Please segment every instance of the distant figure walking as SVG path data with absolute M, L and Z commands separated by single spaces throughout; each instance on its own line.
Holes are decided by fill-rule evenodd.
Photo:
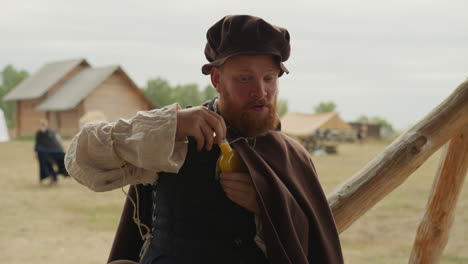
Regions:
M 39 163 L 39 167 L 40 173 L 39 183 L 41 184 L 44 179 L 48 177 L 52 178 L 50 184 L 57 184 L 57 174 L 61 174 L 64 176 L 69 176 L 69 175 L 65 168 L 64 163 L 64 158 L 65 154 L 63 148 L 58 139 L 54 131 L 48 129 L 48 122 L 44 119 L 40 119 L 40 129 L 36 132 L 35 141 L 35 150 L 37 159 Z
M 367 123 L 362 123 L 358 130 L 358 132 L 357 136 L 360 143 L 362 144 L 367 135 L 368 127 Z

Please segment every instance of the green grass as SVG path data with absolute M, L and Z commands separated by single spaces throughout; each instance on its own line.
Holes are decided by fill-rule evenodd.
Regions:
M 57 186 L 39 186 L 37 164 L 33 154 L 33 143 L 30 139 L 0 143 L 0 182 L 2 189 L 0 197 L 2 211 L 0 215 L 0 254 L 3 263 L 104 263 L 107 258 L 119 219 L 125 196 L 120 190 L 103 193 L 94 193 L 70 178 L 60 178 Z M 438 165 L 440 153 L 438 151 L 402 185 L 369 211 L 340 236 L 346 263 L 366 264 L 375 263 L 407 263 L 418 224 L 425 210 L 426 203 Z M 347 144 L 338 146 L 338 155 L 313 157 L 324 191 L 328 193 L 357 172 L 386 147 L 386 143 L 373 142 L 368 144 Z M 468 191 L 465 183 L 458 204 L 450 238 L 440 263 L 468 263 Z
M 115 231 L 115 224 L 120 220 L 120 214 L 115 214 L 122 209 L 122 204 L 110 204 L 112 205 L 103 204 L 99 205 L 91 204 L 90 205 L 79 201 L 73 201 L 75 202 L 70 202 L 62 206 L 62 210 L 66 213 L 71 214 L 76 214 L 76 212 L 80 212 L 74 220 L 74 222 L 86 227 L 91 230 L 95 229 L 100 230 L 112 232 Z
M 399 187 L 363 216 L 348 229 L 341 234 L 341 238 L 345 257 L 347 263 L 407 263 L 412 248 L 417 226 L 424 213 L 427 201 L 440 159 L 440 150 L 433 155 Z M 327 156 L 313 157 L 316 166 L 326 193 L 330 193 L 336 186 L 356 173 L 387 146 L 382 143 L 375 142 L 362 145 L 354 144 L 340 145 L 338 156 Z M 458 203 L 454 222 L 448 244 L 444 252 L 445 256 L 441 259 L 441 263 L 459 263 L 468 257 L 468 247 L 466 235 L 468 231 L 468 211 L 468 192 L 465 184 Z

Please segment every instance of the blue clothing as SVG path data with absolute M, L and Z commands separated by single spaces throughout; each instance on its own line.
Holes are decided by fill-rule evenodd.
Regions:
M 39 130 L 36 134 L 35 146 L 34 149 L 37 153 L 39 164 L 39 177 L 40 181 L 41 181 L 48 177 L 52 177 L 52 181 L 55 182 L 57 181 L 57 175 L 61 174 L 64 176 L 69 176 L 69 175 L 65 168 L 64 162 L 64 158 L 65 154 L 62 147 L 58 141 L 54 132 L 50 130 L 43 131 Z

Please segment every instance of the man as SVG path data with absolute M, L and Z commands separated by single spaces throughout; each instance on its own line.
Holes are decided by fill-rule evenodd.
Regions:
M 171 263 L 343 263 L 338 236 L 328 204 L 316 177 L 310 157 L 303 147 L 281 133 L 276 108 L 278 90 L 277 79 L 287 70 L 283 63 L 290 55 L 289 33 L 286 29 L 272 25 L 257 17 L 249 16 L 226 16 L 208 30 L 205 54 L 209 62 L 202 67 L 202 72 L 209 76 L 220 96 L 203 106 L 181 109 L 176 105 L 139 113 L 130 120 L 120 120 L 115 123 L 95 123 L 86 126 L 73 140 L 67 155 L 67 168 L 78 181 L 96 191 L 107 191 L 129 184 L 139 184 L 130 195 L 139 201 L 133 210 L 127 200 L 109 260 L 113 263 Z M 249 173 L 222 173 L 219 181 L 215 179 L 215 170 L 220 151 L 218 145 L 226 138 L 246 163 Z M 145 244 L 136 235 L 139 231 L 144 238 Z M 130 222 L 132 209 L 136 225 Z

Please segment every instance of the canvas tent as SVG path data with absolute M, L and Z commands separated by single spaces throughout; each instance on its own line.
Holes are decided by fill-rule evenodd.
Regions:
M 356 137 L 355 132 L 350 125 L 342 120 L 336 112 L 310 114 L 289 112 L 281 119 L 281 127 L 283 132 L 295 138 L 310 152 L 314 152 L 318 150 L 322 150 L 328 153 L 337 153 L 337 143 L 345 141 L 354 141 Z
M 8 130 L 6 123 L 6 122 L 3 111 L 4 110 L 0 109 L 0 142 L 2 142 L 9 141 L 9 137 Z
M 305 113 L 300 113 L 288 112 L 281 120 L 282 131 L 287 134 L 294 136 L 306 136 L 310 135 L 315 134 L 317 130 L 336 130 L 348 132 L 353 132 L 352 126 L 347 123 L 340 118 L 338 114 L 334 112 L 324 113 L 309 114 Z

